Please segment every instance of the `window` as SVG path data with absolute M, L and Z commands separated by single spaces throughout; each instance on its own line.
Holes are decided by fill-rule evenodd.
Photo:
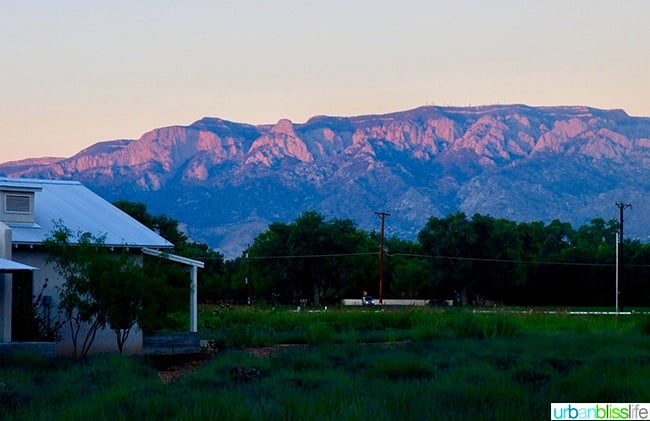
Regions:
M 5 199 L 5 213 L 11 213 L 30 214 L 32 210 L 31 199 L 31 195 L 15 194 L 6 194 Z

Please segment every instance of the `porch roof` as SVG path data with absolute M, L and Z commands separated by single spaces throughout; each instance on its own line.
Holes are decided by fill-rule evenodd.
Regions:
M 0 272 L 4 272 L 25 271 L 25 270 L 30 271 L 39 270 L 38 268 L 24 264 L 8 259 L 0 257 Z

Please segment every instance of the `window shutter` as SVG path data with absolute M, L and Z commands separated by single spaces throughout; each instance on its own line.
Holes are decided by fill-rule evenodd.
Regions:
M 7 194 L 5 197 L 5 212 L 10 213 L 23 213 L 27 214 L 31 213 L 31 198 L 29 195 L 25 195 Z

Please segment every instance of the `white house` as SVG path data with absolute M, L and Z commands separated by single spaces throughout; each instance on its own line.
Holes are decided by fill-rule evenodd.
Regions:
M 52 297 L 51 311 L 55 312 L 57 300 L 57 287 L 63 283 L 53 266 L 47 263 L 47 255 L 40 245 L 53 232 L 55 222 L 59 221 L 74 232 L 88 232 L 92 234 L 105 236 L 105 245 L 114 249 L 126 247 L 141 258 L 144 253 L 169 259 L 189 266 L 192 279 L 192 286 L 189 299 L 191 316 L 190 331 L 196 332 L 196 288 L 197 268 L 204 266 L 202 262 L 166 253 L 174 246 L 168 241 L 78 182 L 0 177 L 0 344 L 15 342 L 20 336 L 20 331 L 13 331 L 19 324 L 20 317 L 24 317 L 24 309 L 31 305 L 32 296 L 40 291 L 47 278 L 49 283 L 45 293 Z M 114 332 L 107 330 L 98 333 L 91 352 L 105 352 L 117 350 Z M 142 332 L 138 328 L 130 336 L 124 348 L 126 352 L 137 353 L 142 352 Z M 61 331 L 64 339 L 56 345 L 56 354 L 66 354 L 72 351 L 69 330 L 65 325 Z

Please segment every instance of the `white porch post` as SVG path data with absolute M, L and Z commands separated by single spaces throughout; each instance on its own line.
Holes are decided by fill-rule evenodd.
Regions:
M 197 266 L 191 265 L 191 276 L 190 299 L 190 332 L 198 332 L 198 317 L 197 294 L 198 287 L 197 276 L 198 271 Z
M 198 287 L 198 268 L 204 268 L 204 262 L 181 256 L 176 255 L 153 249 L 143 247 L 141 251 L 145 254 L 162 258 L 190 266 L 191 285 L 190 286 L 190 332 L 198 332 L 198 307 L 197 303 Z
M 4 274 L 0 273 L 0 343 L 7 342 L 11 342 L 12 308 L 12 275 L 8 273 Z M 0 257 L 11 259 L 12 255 L 12 233 L 10 228 L 4 224 L 0 222 Z

